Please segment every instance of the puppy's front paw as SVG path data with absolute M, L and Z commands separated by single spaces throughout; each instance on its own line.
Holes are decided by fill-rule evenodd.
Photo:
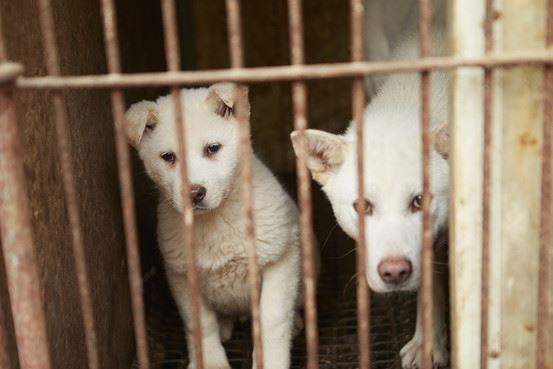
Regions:
M 228 341 L 232 338 L 234 323 L 232 320 L 226 320 L 222 321 L 219 321 L 219 325 L 221 342 L 223 342 L 223 343 Z
M 422 367 L 421 347 L 422 343 L 420 336 L 415 336 L 401 349 L 400 353 L 403 369 L 418 369 Z M 433 358 L 433 367 L 436 368 L 445 366 L 448 362 L 448 353 L 446 345 L 446 340 L 434 340 L 433 345 L 433 350 L 432 354 Z

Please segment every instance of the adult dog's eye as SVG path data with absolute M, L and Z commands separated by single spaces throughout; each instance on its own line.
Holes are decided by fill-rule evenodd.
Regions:
M 357 213 L 362 213 L 366 215 L 372 215 L 373 211 L 373 205 L 370 201 L 365 199 L 360 205 L 358 200 L 353 203 L 354 208 Z
M 219 152 L 222 146 L 220 143 L 213 143 L 206 145 L 204 148 L 204 156 L 210 158 L 214 156 L 217 152 Z
M 421 194 L 419 194 L 414 197 L 413 198 L 409 206 L 410 211 L 414 213 L 415 212 L 420 211 L 422 208 L 422 199 L 423 199 Z
M 165 152 L 160 155 L 163 160 L 169 163 L 173 164 L 176 160 L 176 156 L 174 152 Z

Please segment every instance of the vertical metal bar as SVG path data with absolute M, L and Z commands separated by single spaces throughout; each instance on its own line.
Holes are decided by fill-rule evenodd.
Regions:
M 368 284 L 366 278 L 366 269 L 367 253 L 365 233 L 365 217 L 363 212 L 359 212 L 358 223 L 358 233 L 356 249 L 357 309 L 359 352 L 359 369 L 370 369 L 370 298 Z M 352 115 L 355 126 L 356 138 L 357 174 L 358 202 L 361 204 L 365 202 L 364 185 L 364 156 L 363 113 L 366 102 L 363 78 L 355 78 L 352 82 Z M 351 14 L 351 62 L 363 62 L 364 36 L 363 17 L 364 13 L 363 2 L 359 0 L 350 0 Z
M 300 209 L 300 220 L 302 251 L 303 255 L 302 260 L 305 307 L 307 358 L 307 369 L 318 369 L 318 338 L 316 292 L 316 281 L 314 241 L 312 226 L 312 214 L 311 181 L 308 169 L 306 165 L 306 153 L 305 130 L 308 126 L 307 117 L 307 93 L 305 81 L 293 81 L 292 86 L 292 95 L 294 111 L 294 129 L 299 132 L 299 146 L 301 153 L 297 156 L 296 165 L 298 181 L 298 193 Z M 291 57 L 292 65 L 304 65 L 303 21 L 302 16 L 302 0 L 288 0 L 289 20 L 289 30 Z
M 0 232 L 10 299 L 19 355 L 19 362 L 21 369 L 51 369 L 43 304 L 41 296 L 37 262 L 36 257 L 27 187 L 24 175 L 20 144 L 17 133 L 17 124 L 15 112 L 15 103 L 10 85 L 3 85 L 0 89 L 0 149 Z M 0 33 L 0 63 L 6 62 L 6 54 L 2 36 Z M 0 359 L 0 365 L 6 365 L 7 355 Z M 3 349 L 7 347 L 2 343 Z M 0 328 L 5 329 L 5 324 Z
M 140 369 L 149 369 L 150 365 L 148 351 L 142 284 L 140 259 L 137 232 L 130 157 L 124 133 L 121 127 L 121 123 L 123 119 L 125 105 L 123 91 L 119 89 L 111 90 L 112 114 L 113 118 L 119 181 L 121 193 L 121 202 L 125 233 L 128 268 L 128 276 L 130 288 L 138 362 Z M 117 20 L 113 0 L 101 0 L 105 43 L 108 65 L 108 70 L 111 75 L 121 73 L 121 66 L 119 52 L 119 44 L 117 30 Z
M 263 355 L 262 336 L 260 316 L 261 277 L 257 261 L 255 239 L 255 227 L 253 215 L 253 193 L 252 170 L 251 159 L 253 154 L 252 151 L 250 137 L 250 122 L 240 117 L 244 117 L 244 112 L 236 111 L 236 115 L 240 126 L 240 144 L 242 193 L 245 213 L 247 220 L 248 260 L 248 277 L 250 286 L 252 319 L 252 331 L 254 346 L 254 356 L 256 368 L 263 369 Z M 228 28 L 229 46 L 230 52 L 231 68 L 236 69 L 243 68 L 243 47 L 241 29 L 240 4 L 240 0 L 226 0 L 226 7 L 228 20 L 227 24 Z M 235 106 L 238 111 L 241 107 Z
M 6 318 L 3 310 L 0 305 L 0 368 L 5 368 L 7 369 L 11 368 L 11 363 L 8 350 L 8 343 Z M 6 53 L 3 42 L 3 38 L 1 34 L 2 30 L 2 23 L 0 18 L 0 64 L 6 61 L 7 59 Z M 0 208 L 2 205 L 1 194 L 2 188 L 0 185 Z M 0 151 L 0 155 L 5 155 L 3 151 Z M 0 90 L 0 94 L 4 94 L 4 91 Z M 0 243 L 0 249 L 2 246 L 0 241 Z M 0 101 L 4 99 L 0 98 Z M 0 225 L 0 231 L 1 229 L 1 224 Z M 1 209 L 0 212 L 1 215 Z M 1 223 L 1 217 L 0 222 Z
M 549 327 L 548 316 L 550 307 L 548 302 L 549 284 L 550 253 L 549 252 L 551 233 L 552 201 L 551 197 L 552 179 L 552 164 L 551 159 L 553 154 L 552 149 L 553 103 L 553 69 L 549 64 L 545 68 L 544 109 L 544 116 L 542 132 L 543 138 L 542 148 L 541 191 L 542 196 L 540 214 L 539 251 L 537 324 L 536 365 L 536 369 L 546 369 L 548 342 L 552 337 L 548 337 L 548 331 Z M 553 46 L 553 1 L 547 1 L 547 21 L 546 46 L 550 51 Z
M 94 312 L 85 256 L 85 247 L 81 227 L 81 222 L 78 205 L 78 197 L 73 169 L 73 163 L 70 145 L 70 138 L 66 106 L 61 93 L 55 92 L 52 96 L 52 102 L 54 110 L 56 131 L 63 184 L 67 209 L 78 283 L 80 300 L 84 326 L 89 369 L 99 369 L 99 357 L 94 318 Z M 59 55 L 55 35 L 55 29 L 50 0 L 39 0 L 39 18 L 43 40 L 46 66 L 48 74 L 54 76 L 60 76 L 60 68 Z
M 423 71 L 421 74 L 421 114 L 422 136 L 422 163 L 423 185 L 423 238 L 422 261 L 422 283 L 420 292 L 421 296 L 422 316 L 422 369 L 432 369 L 432 291 L 433 287 L 432 282 L 432 243 L 431 224 L 430 203 L 431 205 L 429 164 L 430 152 L 430 123 L 429 119 L 430 71 Z M 419 23 L 421 58 L 429 57 L 431 44 L 430 35 L 430 23 L 431 13 L 429 0 L 419 0 L 419 8 L 420 14 Z
M 186 149 L 186 133 L 181 102 L 181 90 L 176 86 L 171 89 L 177 134 L 178 148 L 177 152 L 178 162 L 181 178 L 181 195 L 183 203 L 183 218 L 184 236 L 187 265 L 186 271 L 187 285 L 190 291 L 191 301 L 192 325 L 193 341 L 197 369 L 203 369 L 204 365 L 203 361 L 202 338 L 199 301 L 199 286 L 194 239 L 194 229 L 193 225 L 194 217 L 189 188 Z M 180 67 L 180 52 L 178 38 L 177 20 L 174 0 L 161 0 L 165 44 L 165 48 L 167 67 L 168 71 L 178 71 Z
M 489 340 L 488 336 L 489 312 L 490 252 L 490 210 L 491 152 L 492 98 L 493 94 L 492 89 L 492 79 L 493 77 L 491 68 L 484 68 L 484 95 L 483 134 L 483 171 L 482 194 L 482 239 L 481 262 L 481 309 L 480 332 L 480 369 L 487 369 L 488 365 L 488 354 Z M 486 0 L 485 19 L 484 24 L 485 46 L 485 52 L 487 56 L 492 51 L 493 43 L 493 0 Z
M 3 310 L 0 305 L 0 368 L 4 369 L 8 369 L 12 368 L 11 359 L 9 355 L 8 348 L 8 337 L 7 330 L 6 317 Z
M 240 10 L 241 12 L 240 0 L 226 0 L 226 7 L 228 20 L 227 25 L 228 29 L 229 45 L 230 58 L 231 68 L 244 68 L 243 57 L 243 49 L 241 29 L 241 17 Z
M 13 93 L 3 87 L 0 91 L 0 160 L 0 221 L 2 241 L 6 271 L 18 348 L 20 365 L 22 369 L 51 369 L 42 299 L 40 292 L 36 258 L 29 204 L 21 159 L 21 149 L 17 135 Z

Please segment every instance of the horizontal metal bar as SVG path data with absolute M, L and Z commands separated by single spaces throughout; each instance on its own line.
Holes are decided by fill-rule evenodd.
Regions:
M 549 51 L 498 55 L 474 58 L 464 58 L 448 57 L 430 58 L 408 61 L 339 63 L 265 67 L 231 69 L 192 71 L 179 71 L 150 73 L 97 75 L 32 77 L 19 78 L 16 83 L 17 88 L 32 89 L 57 89 L 132 88 L 148 86 L 163 86 L 208 84 L 221 81 L 238 82 L 261 82 L 356 77 L 365 75 L 416 72 L 428 70 L 439 70 L 463 67 L 482 67 L 486 68 L 499 67 L 506 68 L 523 64 L 527 66 L 534 64 L 553 64 L 553 53 Z
M 23 67 L 21 64 L 12 62 L 4 62 L 0 64 L 0 84 L 9 83 L 7 82 L 12 82 L 18 78 L 23 72 Z

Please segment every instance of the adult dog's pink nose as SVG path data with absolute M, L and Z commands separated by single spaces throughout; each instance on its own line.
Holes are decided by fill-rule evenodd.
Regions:
M 382 280 L 386 283 L 398 285 L 408 280 L 411 275 L 412 271 L 412 267 L 411 262 L 407 259 L 403 257 L 390 257 L 392 258 L 387 258 L 381 261 L 378 266 L 378 272 Z

